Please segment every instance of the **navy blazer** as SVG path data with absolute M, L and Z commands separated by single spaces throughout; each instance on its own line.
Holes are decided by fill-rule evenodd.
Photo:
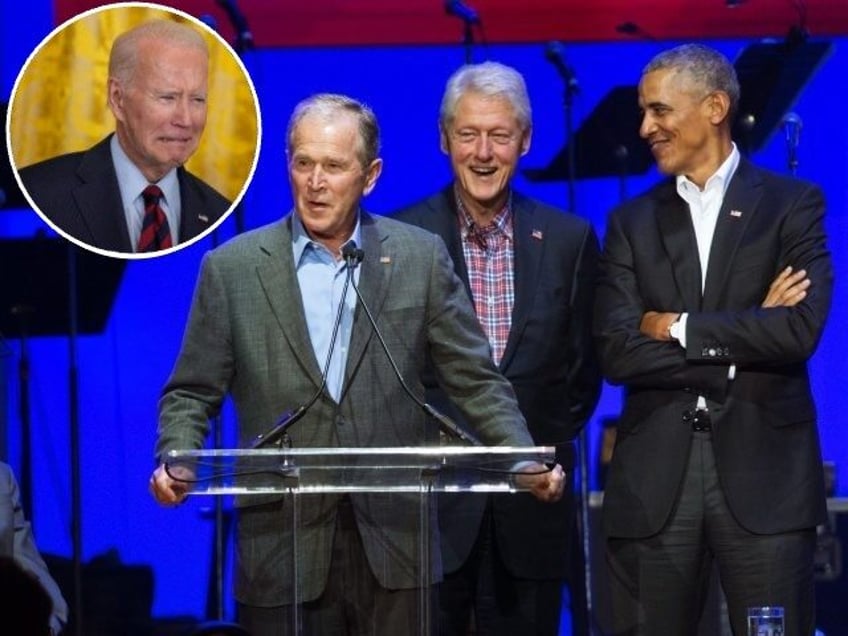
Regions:
M 574 464 L 572 442 L 594 410 L 599 396 L 601 381 L 591 342 L 591 309 L 599 247 L 595 233 L 588 221 L 513 192 L 512 201 L 514 240 L 514 303 L 511 328 L 499 369 L 513 387 L 535 444 L 557 446 L 558 462 L 567 468 Z M 504 563 L 515 576 L 532 579 L 562 578 L 566 575 L 574 506 L 573 496 L 567 487 L 564 497 L 555 504 L 543 503 L 526 494 L 491 496 L 498 547 Z M 466 561 L 475 542 L 488 498 L 479 496 L 439 495 L 444 571 L 455 571 Z M 457 272 L 471 298 L 467 267 L 463 253 L 453 185 L 397 214 L 396 218 L 435 232 L 445 241 Z M 428 385 L 428 401 L 460 418 L 431 375 Z
M 711 414 L 717 470 L 730 510 L 741 525 L 753 533 L 767 534 L 810 528 L 825 521 L 826 510 L 821 453 L 806 363 L 819 341 L 831 303 L 833 272 L 825 237 L 823 196 L 817 186 L 760 169 L 743 158 L 727 189 L 714 234 L 703 294 L 697 245 L 688 207 L 677 193 L 674 179 L 669 179 L 613 211 L 607 225 L 595 311 L 595 333 L 603 372 L 612 382 L 626 386 L 626 396 L 605 492 L 604 529 L 608 536 L 639 538 L 657 533 L 668 519 L 683 477 L 692 436 L 691 426 L 682 420 L 683 412 L 695 407 L 698 394 L 706 397 Z M 785 266 L 806 270 L 812 284 L 805 299 L 795 307 L 760 308 L 771 282 Z M 658 342 L 639 333 L 640 317 L 649 310 L 689 313 L 685 349 L 677 342 Z M 728 380 L 729 365 L 736 364 L 735 380 Z
M 122 205 L 120 190 L 111 155 L 110 135 L 86 151 L 71 153 L 52 158 L 21 169 L 19 174 L 28 193 L 40 211 L 61 231 L 87 245 L 109 251 L 129 253 L 133 251 Z M 180 243 L 185 242 L 207 230 L 231 207 L 231 202 L 205 183 L 180 166 L 178 172 L 181 200 Z

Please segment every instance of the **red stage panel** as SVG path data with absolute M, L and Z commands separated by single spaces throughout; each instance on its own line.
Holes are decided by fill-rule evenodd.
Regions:
M 469 0 L 468 4 L 480 14 L 488 42 L 599 41 L 634 38 L 679 39 L 782 36 L 800 20 L 796 5 L 806 6 L 806 27 L 813 36 L 848 35 L 848 3 L 844 0 L 744 0 L 736 8 L 728 8 L 725 0 Z M 383 44 L 430 44 L 459 43 L 462 38 L 462 24 L 459 19 L 446 15 L 443 0 L 241 0 L 238 4 L 252 31 L 256 45 L 260 47 Z M 170 5 L 196 16 L 208 14 L 216 18 L 223 35 L 232 42 L 234 31 L 220 3 L 213 0 L 176 0 Z M 100 4 L 97 0 L 55 0 L 57 23 Z M 636 35 L 617 34 L 616 26 L 625 22 L 635 23 L 640 28 Z M 475 41 L 482 41 L 481 32 L 475 28 Z

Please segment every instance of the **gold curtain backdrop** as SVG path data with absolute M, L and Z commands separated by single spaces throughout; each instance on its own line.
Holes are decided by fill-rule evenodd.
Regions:
M 31 57 L 17 83 L 10 105 L 9 142 L 15 166 L 20 168 L 57 155 L 88 149 L 114 130 L 114 119 L 107 105 L 108 58 L 112 42 L 117 35 L 145 21 L 162 18 L 191 24 L 207 39 L 210 52 L 208 111 L 206 128 L 197 151 L 186 164 L 187 169 L 208 183 L 230 200 L 234 200 L 246 186 L 259 151 L 260 118 L 258 105 L 249 78 L 232 50 L 206 28 L 180 14 L 148 6 L 118 5 L 101 9 L 70 22 L 52 35 Z

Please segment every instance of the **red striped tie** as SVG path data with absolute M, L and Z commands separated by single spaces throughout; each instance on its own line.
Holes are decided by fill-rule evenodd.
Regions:
M 142 228 L 137 247 L 137 252 L 151 252 L 172 247 L 172 239 L 167 218 L 159 203 L 163 195 L 159 187 L 154 185 L 148 185 L 142 193 L 145 211 L 143 219 Z

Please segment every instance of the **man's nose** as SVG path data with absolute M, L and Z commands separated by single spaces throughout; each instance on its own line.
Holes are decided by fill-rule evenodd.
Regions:
M 191 109 L 188 98 L 180 98 L 176 100 L 173 116 L 173 121 L 175 125 L 184 126 L 189 126 L 191 122 Z
M 645 113 L 642 117 L 642 119 L 639 130 L 640 137 L 647 139 L 656 128 L 656 123 L 653 118 L 649 113 Z
M 307 177 L 307 186 L 311 189 L 319 189 L 322 187 L 324 179 L 324 174 L 319 164 L 315 164 Z
M 488 159 L 492 154 L 492 149 L 493 143 L 489 135 L 483 132 L 477 139 L 475 145 L 475 155 L 481 159 Z

